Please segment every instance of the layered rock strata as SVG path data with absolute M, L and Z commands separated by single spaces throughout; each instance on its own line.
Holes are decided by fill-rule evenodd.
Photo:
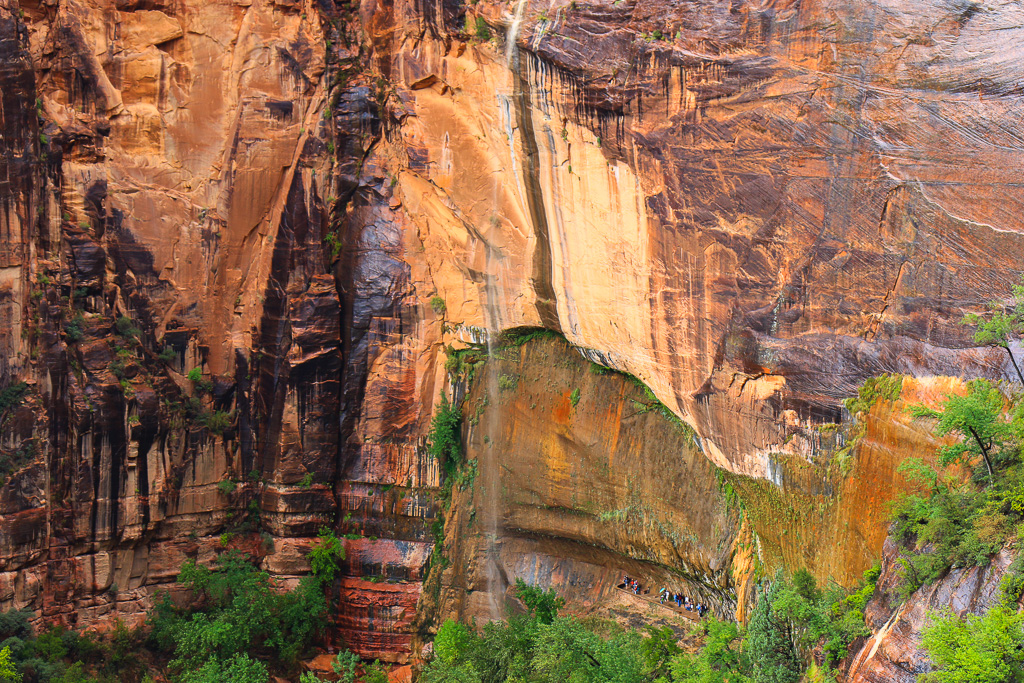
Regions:
M 581 602 L 625 567 L 684 582 L 723 609 L 746 602 L 730 567 L 787 566 L 848 582 L 881 553 L 885 502 L 903 485 L 891 474 L 901 458 L 933 446 L 923 427 L 880 405 L 845 480 L 830 469 L 846 417 L 839 401 L 872 374 L 1006 376 L 1005 353 L 973 347 L 961 314 L 1005 293 L 1020 274 L 1018 60 L 1018 7 L 940 2 L 616 2 L 340 3 L 284 0 L 0 2 L 0 382 L 4 484 L 0 492 L 0 607 L 32 607 L 44 618 L 86 625 L 140 616 L 187 557 L 207 561 L 226 546 L 248 550 L 285 581 L 305 572 L 308 546 L 322 524 L 350 537 L 345 575 L 335 587 L 337 635 L 365 656 L 404 660 L 422 620 L 413 618 L 432 547 L 439 471 L 422 446 L 434 401 L 447 388 L 442 345 L 482 341 L 523 324 L 558 330 L 589 359 L 639 377 L 690 429 L 629 414 L 632 387 L 567 374 L 557 388 L 522 370 L 526 394 L 490 391 L 499 428 L 466 432 L 472 460 L 509 464 L 507 495 L 495 496 L 485 543 L 471 537 L 470 506 L 457 506 L 444 547 L 464 564 L 437 573 L 440 592 L 419 602 L 424 614 L 491 614 L 512 575 L 578 585 Z M 723 501 L 712 463 L 743 496 L 790 519 L 791 537 L 752 512 L 744 531 Z M 907 382 L 908 400 L 930 400 L 953 385 Z M 580 403 L 564 414 L 568 383 L 581 388 Z M 474 383 L 467 409 L 488 390 Z

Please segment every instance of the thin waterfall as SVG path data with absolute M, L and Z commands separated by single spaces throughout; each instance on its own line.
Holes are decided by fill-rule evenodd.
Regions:
M 505 57 L 506 65 L 511 69 L 511 64 L 516 48 L 516 41 L 518 34 L 525 12 L 527 0 L 518 0 L 513 20 L 506 35 L 506 52 Z
M 481 507 L 485 544 L 484 566 L 486 579 L 489 616 L 490 620 L 500 620 L 503 614 L 501 597 L 505 591 L 499 571 L 500 535 L 499 519 L 501 500 L 500 461 L 506 454 L 501 452 L 503 420 L 500 392 L 499 368 L 495 355 L 502 328 L 503 298 L 503 284 L 501 274 L 504 259 L 498 250 L 491 245 L 493 234 L 499 230 L 496 213 L 492 213 L 485 255 L 485 269 L 486 339 L 489 361 L 485 364 L 487 407 L 484 416 L 484 433 L 486 437 L 480 458 L 481 491 L 483 498 Z M 496 212 L 498 208 L 498 189 L 496 185 L 491 208 Z

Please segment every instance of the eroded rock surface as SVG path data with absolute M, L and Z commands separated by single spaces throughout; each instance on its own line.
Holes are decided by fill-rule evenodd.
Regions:
M 404 661 L 417 631 L 416 604 L 434 616 L 488 612 L 515 574 L 572 586 L 579 601 L 597 600 L 610 576 L 626 567 L 684 581 L 721 608 L 743 605 L 755 547 L 765 567 L 807 565 L 819 576 L 849 582 L 881 553 L 886 502 L 904 485 L 892 474 L 901 459 L 933 447 L 925 429 L 891 406 L 878 406 L 845 480 L 829 468 L 842 439 L 821 431 L 846 419 L 839 401 L 873 373 L 1005 377 L 1005 353 L 973 347 L 961 315 L 1004 293 L 1020 276 L 1020 8 L 1014 4 L 871 1 L 665 3 L 659 0 L 534 3 L 231 1 L 0 0 L 0 389 L 25 385 L 25 395 L 0 411 L 5 481 L 0 493 L 0 607 L 34 607 L 44 618 L 92 625 L 115 614 L 137 619 L 186 558 L 207 561 L 226 546 L 245 549 L 286 580 L 307 571 L 306 551 L 321 524 L 349 536 L 349 561 L 338 587 L 337 634 L 365 656 Z M 590 359 L 638 376 L 694 433 L 630 414 L 629 384 L 572 376 L 582 397 L 566 410 L 573 387 L 540 384 L 490 396 L 502 416 L 493 434 L 466 432 L 473 457 L 506 465 L 507 494 L 494 497 L 493 544 L 455 534 L 445 545 L 464 565 L 438 574 L 439 597 L 419 597 L 431 554 L 439 471 L 422 446 L 434 402 L 448 387 L 442 349 L 526 324 L 558 330 Z M 723 469 L 758 500 L 777 500 L 795 532 L 786 538 L 767 515 L 739 530 L 722 500 L 712 464 Z M 931 400 L 954 385 L 907 383 L 906 401 Z M 450 528 L 472 531 L 468 506 Z M 488 389 L 473 384 L 470 404 Z

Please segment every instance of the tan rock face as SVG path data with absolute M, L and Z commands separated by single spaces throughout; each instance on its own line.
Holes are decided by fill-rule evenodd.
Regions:
M 902 458 L 933 445 L 921 426 L 880 406 L 845 480 L 827 468 L 838 443 L 818 429 L 843 417 L 840 402 L 864 377 L 888 370 L 914 375 L 1005 375 L 1004 355 L 971 347 L 959 318 L 1019 278 L 1021 247 L 1017 86 L 1021 22 L 1014 4 L 959 8 L 931 2 L 664 2 L 457 3 L 167 2 L 0 2 L 0 389 L 27 382 L 24 400 L 0 413 L 4 483 L 0 493 L 0 607 L 30 606 L 48 618 L 91 624 L 117 614 L 138 618 L 186 557 L 207 561 L 234 542 L 286 580 L 305 572 L 305 552 L 321 524 L 355 537 L 337 594 L 339 635 L 365 655 L 403 661 L 419 627 L 413 616 L 430 553 L 439 471 L 422 446 L 432 407 L 447 383 L 440 348 L 525 324 L 559 330 L 590 359 L 639 376 L 696 433 L 693 440 L 631 413 L 627 388 L 567 373 L 558 388 L 521 368 L 526 394 L 470 388 L 471 403 L 488 391 L 503 415 L 492 433 L 466 432 L 472 455 L 509 468 L 489 468 L 491 540 L 474 538 L 469 494 L 453 514 L 446 547 L 462 564 L 431 576 L 424 615 L 488 615 L 515 575 L 571 586 L 579 603 L 598 600 L 613 574 L 627 569 L 682 582 L 721 609 L 743 606 L 757 567 L 808 565 L 820 576 L 848 582 L 881 553 L 885 503 L 905 485 L 891 474 Z M 753 501 L 783 500 L 792 536 L 765 513 L 740 530 L 720 495 L 712 463 Z M 945 387 L 909 382 L 907 401 Z
M 1015 25 L 1015 7 L 957 14 L 922 3 L 771 4 L 565 3 L 543 8 L 527 2 L 473 7 L 504 41 L 413 40 L 414 26 L 374 36 L 386 46 L 404 110 L 402 137 L 392 136 L 395 160 L 416 160 L 399 179 L 405 205 L 422 232 L 438 290 L 450 301 L 451 320 L 492 328 L 539 323 L 554 327 L 610 364 L 639 376 L 696 429 L 714 462 L 735 472 L 763 476 L 792 427 L 835 419 L 839 402 L 865 376 L 887 370 L 912 374 L 1005 373 L 1004 358 L 971 350 L 968 334 L 958 323 L 963 311 L 1004 292 L 1019 275 L 1020 225 L 1011 212 L 1023 199 L 1013 181 L 1012 133 L 995 132 L 989 122 L 1001 118 L 1009 103 L 999 95 L 1015 77 L 994 27 Z

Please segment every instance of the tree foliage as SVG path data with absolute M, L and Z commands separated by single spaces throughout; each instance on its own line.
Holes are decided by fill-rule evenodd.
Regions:
M 1016 460 L 1017 448 L 1013 440 L 1014 430 L 1006 410 L 1006 398 L 1000 390 L 989 381 L 980 379 L 967 382 L 968 393 L 963 396 L 948 394 L 940 410 L 933 410 L 916 405 L 910 410 L 917 416 L 938 418 L 934 431 L 937 436 L 955 435 L 958 439 L 956 443 L 940 447 L 938 454 L 942 465 L 959 464 L 970 466 L 984 464 L 986 474 L 991 482 L 997 469 L 1004 468 Z
M 454 476 L 463 461 L 463 450 L 461 442 L 461 413 L 458 408 L 450 403 L 443 395 L 437 411 L 432 420 L 431 427 L 428 436 L 428 452 L 437 459 L 442 468 L 449 477 Z
M 529 614 L 543 624 L 551 624 L 565 603 L 564 599 L 558 596 L 552 588 L 546 591 L 538 587 L 528 585 L 521 578 L 517 578 L 515 592 L 517 597 L 527 609 Z
M 785 594 L 780 594 L 780 582 L 775 582 L 761 595 L 748 627 L 747 639 L 753 674 L 752 678 L 755 683 L 794 683 L 799 680 L 802 669 L 794 643 L 792 614 L 787 612 L 785 604 L 776 605 L 776 600 L 785 598 Z
M 186 608 L 177 608 L 167 594 L 151 614 L 152 640 L 157 647 L 172 654 L 171 667 L 181 683 L 204 683 L 208 680 L 230 680 L 245 683 L 268 680 L 266 665 L 252 658 L 263 656 L 272 659 L 285 668 L 292 666 L 323 628 L 327 609 L 327 603 L 318 577 L 306 577 L 291 591 L 280 592 L 267 574 L 259 570 L 241 553 L 230 551 L 219 557 L 215 568 L 207 568 L 190 561 L 184 563 L 177 582 L 189 590 L 192 600 Z
M 985 380 L 968 381 L 966 396 L 948 395 L 938 411 L 915 405 L 911 410 L 917 416 L 934 418 L 936 436 L 956 438 L 954 442 L 940 446 L 937 453 L 940 466 L 964 467 L 973 474 L 970 481 L 964 481 L 957 471 L 938 470 L 918 459 L 908 459 L 898 470 L 920 485 L 920 489 L 905 496 L 894 504 L 892 535 L 903 550 L 899 563 L 902 580 L 901 592 L 906 596 L 922 585 L 935 581 L 951 568 L 986 564 L 1024 520 L 1024 467 L 1020 459 L 1024 419 L 1016 396 L 1007 397 L 997 385 Z
M 4 646 L 0 651 L 0 682 L 5 683 L 19 683 L 22 679 L 22 675 L 17 669 L 12 657 L 11 651 L 9 646 Z
M 1024 679 L 1024 615 L 1006 605 L 998 605 L 983 616 L 968 616 L 965 621 L 948 611 L 932 615 L 931 623 L 923 630 L 922 645 L 929 655 L 936 670 L 919 678 L 920 683 L 973 683 L 1015 681 Z
M 678 634 L 668 627 L 630 631 L 611 623 L 557 615 L 561 605 L 552 591 L 542 591 L 517 581 L 516 595 L 529 609 L 528 614 L 510 617 L 507 621 L 489 623 L 478 633 L 466 626 L 449 621 L 440 627 L 434 642 L 434 657 L 421 678 L 426 683 L 588 682 L 649 683 L 769 683 L 798 680 L 806 667 L 822 652 L 828 669 L 845 657 L 853 640 L 867 633 L 862 609 L 873 592 L 878 570 L 867 573 L 862 586 L 850 593 L 835 585 L 819 587 L 809 572 L 798 572 L 791 582 L 780 576 L 761 596 L 748 629 L 710 617 L 701 623 L 704 646 L 696 652 L 680 649 Z
M 333 531 L 325 527 L 321 527 L 318 536 L 311 549 L 309 556 L 312 574 L 325 584 L 331 584 L 338 570 L 338 562 L 345 559 L 345 549 Z
M 974 341 L 978 344 L 1001 347 L 1005 350 L 1020 382 L 1024 385 L 1024 375 L 1009 345 L 1024 333 L 1024 284 L 1017 284 L 1013 288 L 1008 302 L 993 301 L 988 304 L 988 311 L 983 314 L 969 314 L 964 317 L 962 323 L 976 326 Z

